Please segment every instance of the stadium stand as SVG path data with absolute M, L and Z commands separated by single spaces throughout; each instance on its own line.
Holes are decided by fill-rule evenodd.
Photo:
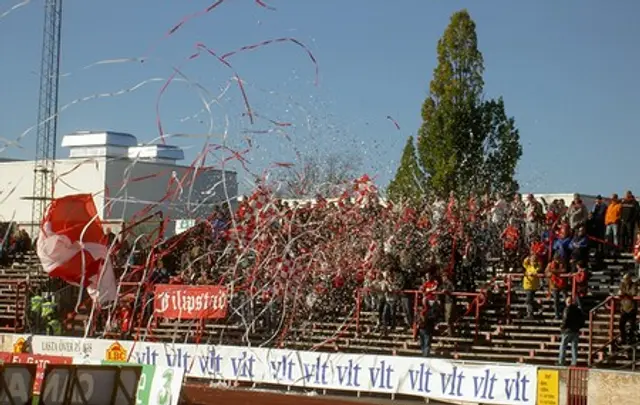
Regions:
M 90 336 L 155 341 L 281 347 L 310 350 L 356 352 L 419 356 L 424 348 L 418 342 L 416 321 L 403 322 L 403 315 L 421 319 L 424 328 L 425 309 L 442 298 L 445 309 L 455 302 L 455 311 L 435 317 L 435 332 L 431 334 L 431 356 L 480 361 L 552 364 L 558 362 L 562 322 L 554 307 L 549 280 L 540 266 L 528 274 L 529 260 L 546 260 L 552 253 L 540 254 L 534 247 L 542 242 L 536 237 L 519 235 L 511 248 L 507 231 L 518 226 L 515 218 L 520 218 L 520 229 L 548 229 L 550 246 L 554 256 L 566 260 L 564 278 L 569 286 L 567 294 L 577 298 L 589 319 L 580 332 L 578 364 L 606 367 L 635 367 L 635 347 L 623 344 L 619 331 L 621 301 L 618 295 L 623 276 L 633 270 L 638 258 L 631 255 L 633 237 L 622 246 L 586 236 L 586 208 L 577 195 L 568 212 L 559 202 L 548 205 L 546 217 L 532 195 L 526 204 L 517 195 L 508 217 L 495 218 L 495 208 L 509 206 L 506 201 L 489 202 L 480 212 L 470 199 L 465 223 L 455 213 L 455 199 L 447 205 L 448 216 L 436 215 L 437 203 L 444 213 L 445 201 L 435 202 L 430 214 L 419 214 L 407 207 L 394 211 L 371 203 L 361 206 L 342 199 L 337 205 L 320 204 L 316 207 L 283 207 L 279 201 L 272 206 L 264 192 L 257 192 L 253 206 L 250 201 L 237 213 L 236 223 L 244 216 L 247 226 L 241 222 L 231 229 L 224 210 L 218 211 L 211 222 L 205 220 L 185 233 L 143 250 L 120 244 L 113 256 L 117 276 L 127 274 L 126 282 L 121 283 L 118 303 L 110 308 L 102 308 L 90 319 L 91 298 L 78 299 L 77 287 L 51 285 L 33 253 L 21 253 L 0 268 L 0 312 L 3 331 L 32 331 L 27 302 L 38 291 L 54 291 L 65 326 L 62 333 L 73 336 L 87 331 Z M 310 244 L 326 243 L 327 250 L 340 248 L 334 242 L 352 243 L 354 233 L 318 220 L 327 214 L 346 225 L 356 220 L 357 229 L 366 225 L 375 236 L 384 227 L 392 224 L 399 248 L 387 248 L 385 238 L 376 236 L 381 243 L 358 236 L 360 244 L 348 245 L 347 260 L 334 262 L 354 268 L 350 286 L 344 287 L 345 280 L 334 277 L 307 288 L 306 299 L 315 295 L 315 304 L 302 303 L 299 310 L 280 310 L 274 284 L 254 293 L 254 282 L 232 292 L 228 316 L 222 319 L 173 320 L 153 317 L 153 283 L 181 285 L 217 285 L 221 275 L 234 266 L 264 271 L 262 265 L 250 264 L 256 258 L 233 257 L 235 238 L 251 236 L 262 220 L 270 226 L 265 231 L 284 239 L 292 234 L 277 234 L 291 216 L 291 226 L 308 223 L 294 221 L 298 209 L 315 230 L 306 242 L 295 247 L 302 254 L 308 254 Z M 456 246 L 457 239 L 467 240 L 480 239 L 489 252 L 475 253 L 475 261 L 465 268 L 465 257 L 474 257 L 467 246 Z M 410 265 L 413 255 L 429 251 L 436 259 L 421 258 L 423 265 Z M 435 275 L 444 284 L 427 292 L 430 281 L 417 278 Z M 375 271 L 371 271 L 367 250 L 379 252 Z M 279 272 L 287 259 L 284 254 L 272 262 L 271 269 Z M 378 278 L 355 281 L 358 268 L 364 273 Z M 457 278 L 456 285 L 442 289 L 448 277 Z M 430 215 L 436 225 L 431 227 L 421 220 Z M 588 268 L 588 277 L 579 279 L 582 267 Z M 381 309 L 396 314 L 390 318 L 381 316 Z M 355 265 L 348 262 L 355 257 L 365 258 Z M 632 207 L 639 207 L 632 195 L 628 200 Z M 257 249 L 270 244 L 256 241 Z M 575 220 L 577 214 L 584 214 L 581 222 Z M 276 241 L 272 248 L 283 248 Z M 367 298 L 370 293 L 380 300 Z M 571 249 L 561 244 L 571 242 Z M 156 276 L 165 281 L 151 281 Z M 398 284 L 396 276 L 406 281 Z M 430 262 L 440 269 L 433 271 Z
M 479 310 L 480 318 L 476 319 L 473 302 L 472 296 L 459 300 L 459 313 L 466 313 L 455 322 L 456 336 L 445 336 L 446 324 L 439 323 L 432 347 L 432 355 L 469 361 L 516 362 L 539 364 L 554 364 L 558 359 L 560 321 L 554 319 L 552 302 L 546 290 L 540 290 L 535 294 L 539 307 L 535 319 L 524 318 L 525 298 L 516 277 L 501 273 L 498 268 L 487 273 L 492 279 L 476 281 L 480 290 L 493 280 L 493 287 L 497 292 Z M 304 325 L 292 327 L 284 340 L 280 340 L 278 335 L 258 327 L 252 329 L 237 323 L 220 323 L 155 319 L 148 325 L 134 328 L 132 337 L 155 341 L 188 342 L 235 345 L 268 345 L 310 350 L 360 352 L 415 356 L 420 356 L 420 348 L 411 329 L 399 327 L 383 335 L 377 330 L 375 313 L 362 310 L 359 315 L 337 317 L 331 321 L 311 321 Z M 624 254 L 616 260 L 606 260 L 603 270 L 593 271 L 589 282 L 590 292 L 583 305 L 590 309 L 591 321 L 580 337 L 579 364 L 588 364 L 591 347 L 594 366 L 631 367 L 631 361 L 624 350 L 616 349 L 611 344 L 616 337 L 619 311 L 612 311 L 606 304 L 607 298 L 618 291 L 621 275 L 634 264 L 630 255 Z M 3 331 L 20 332 L 27 330 L 28 293 L 49 283 L 49 278 L 40 271 L 37 256 L 29 254 L 0 269 L 0 322 Z M 76 315 L 74 328 L 65 333 L 76 334 L 84 332 L 87 310 Z M 509 278 L 514 279 L 509 306 L 507 298 Z

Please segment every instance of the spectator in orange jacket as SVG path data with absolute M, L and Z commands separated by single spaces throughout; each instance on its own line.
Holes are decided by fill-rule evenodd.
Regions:
M 621 215 L 621 204 L 618 198 L 618 194 L 613 194 L 611 198 L 611 202 L 607 208 L 605 216 L 605 224 L 606 228 L 605 235 L 605 240 L 610 243 L 612 243 L 617 246 L 619 245 L 619 226 Z

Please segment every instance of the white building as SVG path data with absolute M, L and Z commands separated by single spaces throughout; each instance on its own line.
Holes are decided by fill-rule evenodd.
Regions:
M 563 200 L 566 206 L 570 206 L 574 198 L 574 193 L 557 193 L 555 194 L 551 193 L 549 194 L 534 194 L 534 196 L 539 202 L 543 197 L 546 202 L 550 204 L 553 200 Z M 590 209 L 594 206 L 597 196 L 579 193 L 579 195 L 586 207 Z M 528 195 L 525 192 L 524 196 Z
M 83 132 L 63 136 L 62 146 L 69 149 L 69 158 L 56 160 L 54 196 L 59 197 L 71 194 L 90 193 L 94 195 L 94 200 L 100 216 L 115 228 L 134 217 L 138 219 L 143 211 L 148 210 L 149 214 L 160 211 L 171 220 L 166 229 L 170 236 L 175 228 L 175 221 L 179 219 L 207 217 L 213 206 L 227 201 L 234 202 L 238 189 L 236 172 L 226 171 L 224 177 L 221 170 L 180 165 L 177 162 L 185 158 L 182 149 L 168 145 L 139 145 L 135 136 L 129 134 L 110 132 Z M 14 221 L 21 225 L 30 225 L 32 220 L 32 201 L 24 198 L 33 197 L 34 161 L 4 159 L 0 160 L 0 221 Z

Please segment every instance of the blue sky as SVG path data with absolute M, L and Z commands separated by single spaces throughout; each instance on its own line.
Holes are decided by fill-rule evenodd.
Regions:
M 227 143 L 242 150 L 245 136 L 242 131 L 275 129 L 267 120 L 258 118 L 252 127 L 243 115 L 243 100 L 228 68 L 206 54 L 187 62 L 199 42 L 220 53 L 272 38 L 292 37 L 307 45 L 319 62 L 320 82 L 315 86 L 314 66 L 303 49 L 291 43 L 280 43 L 235 56 L 229 60 L 244 82 L 252 108 L 259 116 L 293 125 L 284 133 L 252 134 L 253 148 L 248 156 L 256 172 L 275 162 L 295 162 L 296 154 L 361 153 L 364 160 L 363 171 L 376 176 L 378 183 L 385 186 L 394 173 L 406 137 L 415 133 L 420 124 L 420 111 L 436 61 L 436 44 L 454 11 L 467 7 L 477 24 L 480 48 L 485 58 L 486 97 L 504 96 L 508 114 L 516 118 L 525 152 L 517 175 L 525 191 L 607 193 L 640 189 L 634 166 L 640 144 L 635 117 L 639 104 L 640 86 L 636 72 L 640 62 L 639 1 L 493 1 L 271 0 L 276 12 L 258 6 L 251 0 L 228 0 L 210 13 L 191 20 L 168 39 L 164 33 L 185 16 L 207 7 L 213 1 L 191 0 L 112 0 L 108 2 L 65 0 L 61 71 L 70 74 L 61 80 L 60 106 L 91 95 L 126 90 L 147 79 L 157 79 L 129 93 L 71 104 L 60 116 L 59 134 L 86 129 L 107 129 L 134 133 L 142 142 L 157 138 L 156 105 L 161 87 L 176 66 L 191 82 L 173 82 L 160 100 L 160 114 L 166 132 L 195 135 L 172 142 L 185 147 L 191 159 L 202 149 L 210 118 L 207 113 L 185 120 L 204 108 L 196 86 L 213 96 L 230 84 L 219 105 L 212 105 L 213 133 L 221 135 L 227 127 Z M 12 139 L 36 123 L 39 64 L 43 18 L 42 0 L 34 0 L 0 19 L 0 136 Z M 0 157 L 32 158 L 35 152 L 33 131 L 22 140 L 23 149 L 11 148 L 0 153 Z M 149 56 L 147 63 L 132 62 L 84 67 L 103 60 Z M 0 0 L 0 14 L 13 6 L 16 0 Z M 398 120 L 400 131 L 385 117 L 389 115 Z

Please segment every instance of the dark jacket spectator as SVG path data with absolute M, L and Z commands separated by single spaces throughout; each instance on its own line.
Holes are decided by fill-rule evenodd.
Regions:
M 635 228 L 638 221 L 640 211 L 640 207 L 637 200 L 630 191 L 627 191 L 626 196 L 621 205 L 620 224 L 620 229 L 621 243 L 622 247 L 625 251 L 630 252 L 634 244 Z
M 625 199 L 623 199 L 621 207 L 621 213 L 620 218 L 622 222 L 636 223 L 638 219 L 638 216 L 640 209 L 638 202 L 631 192 L 627 192 Z
M 605 219 L 608 206 L 603 200 L 602 195 L 597 195 L 596 202 L 593 207 L 591 213 L 590 226 L 591 224 L 591 234 L 595 237 L 599 239 L 603 239 L 605 232 Z
M 418 319 L 418 327 L 422 330 L 426 331 L 428 334 L 432 334 L 438 324 L 440 316 L 440 307 L 437 301 L 429 301 L 426 306 L 420 313 Z
M 577 234 L 575 235 L 570 244 L 571 254 L 572 259 L 577 262 L 584 261 L 588 259 L 588 247 L 589 247 L 587 234 L 586 233 L 586 229 L 583 227 L 579 229 Z
M 583 311 L 574 303 L 570 304 L 572 305 L 567 305 L 563 313 L 562 324 L 561 329 L 563 333 L 572 332 L 577 333 L 584 327 L 585 323 L 585 317 Z
M 113 244 L 116 238 L 116 235 L 113 233 L 111 228 L 109 226 L 106 230 L 105 235 L 107 244 L 110 246 Z

